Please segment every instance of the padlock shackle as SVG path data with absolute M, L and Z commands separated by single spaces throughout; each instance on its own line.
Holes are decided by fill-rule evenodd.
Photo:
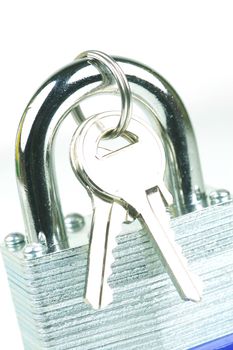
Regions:
M 61 209 L 54 168 L 53 146 L 57 131 L 65 117 L 71 112 L 75 115 L 77 120 L 82 121 L 83 116 L 78 104 L 87 97 L 99 91 L 103 91 L 106 86 L 106 79 L 104 69 L 98 74 L 97 69 L 90 64 L 87 59 L 83 58 L 72 63 L 56 73 L 44 83 L 31 100 L 26 108 L 19 125 L 16 141 L 16 169 L 18 186 L 24 217 L 29 242 L 37 242 L 40 232 L 44 233 L 50 251 L 57 248 L 62 249 L 69 247 L 64 225 L 64 220 Z M 178 214 L 184 213 L 195 210 L 198 206 L 206 206 L 206 198 L 197 146 L 194 133 L 186 110 L 181 100 L 174 90 L 164 79 L 151 69 L 141 64 L 125 58 L 114 57 L 126 75 L 129 82 L 133 96 L 138 99 L 154 112 L 154 118 L 158 120 L 164 136 L 165 142 L 169 144 L 169 160 L 171 168 L 171 182 L 174 188 L 170 188 L 174 198 Z

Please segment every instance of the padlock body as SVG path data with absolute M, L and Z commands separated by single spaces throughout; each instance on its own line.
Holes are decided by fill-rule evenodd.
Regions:
M 200 276 L 204 284 L 203 300 L 199 303 L 186 302 L 181 300 L 152 246 L 145 229 L 141 228 L 138 223 L 124 224 L 122 232 L 118 237 L 118 245 L 114 253 L 115 259 L 110 283 L 114 291 L 114 302 L 104 310 L 95 311 L 83 301 L 88 252 L 88 225 L 71 241 L 71 248 L 29 260 L 24 257 L 23 249 L 14 252 L 3 245 L 1 249 L 3 254 L 25 349 L 30 350 L 59 350 L 72 349 L 89 350 L 93 349 L 118 350 L 146 349 L 177 350 L 190 349 L 219 338 L 233 333 L 233 225 L 233 203 L 229 202 L 171 220 L 177 242 L 183 247 L 183 251 L 193 270 Z M 215 349 L 208 344 L 199 349 Z

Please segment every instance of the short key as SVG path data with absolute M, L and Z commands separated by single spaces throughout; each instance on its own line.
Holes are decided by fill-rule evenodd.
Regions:
M 127 130 L 125 137 L 130 139 L 130 135 L 135 135 L 135 139 L 126 146 L 101 156 L 99 156 L 99 144 L 104 135 L 99 126 L 101 122 L 110 131 L 116 123 L 118 116 L 113 116 L 109 113 L 95 116 L 86 121 L 77 131 L 74 136 L 71 147 L 71 160 L 76 173 L 83 183 L 88 185 L 90 191 L 101 198 L 113 202 L 115 201 L 126 208 L 129 206 L 138 214 L 147 227 L 151 239 L 160 255 L 162 261 L 179 293 L 183 299 L 195 301 L 200 301 L 202 294 L 202 286 L 200 281 L 196 275 L 189 271 L 186 260 L 182 254 L 181 250 L 174 240 L 170 227 L 169 219 L 165 215 L 165 210 L 164 201 L 170 204 L 172 199 L 171 195 L 164 184 L 163 178 L 165 170 L 165 156 L 163 147 L 161 141 L 153 131 L 142 121 L 132 118 Z
M 127 214 L 122 206 L 116 202 L 103 200 L 103 199 L 97 196 L 87 188 L 87 189 L 92 200 L 93 213 L 91 227 L 88 260 L 88 268 L 85 289 L 84 300 L 96 310 L 101 309 L 109 305 L 113 300 L 113 292 L 108 283 L 108 279 L 112 272 L 111 266 L 114 261 L 114 257 L 112 253 L 116 245 L 116 236 L 121 230 L 122 223 L 127 218 Z M 104 130 L 104 125 L 98 124 L 100 129 Z
M 117 203 L 113 202 L 107 202 L 92 194 L 93 213 L 90 237 L 90 244 L 88 260 L 88 268 L 85 291 L 85 301 L 95 309 L 101 309 L 109 305 L 113 299 L 113 292 L 108 283 L 108 279 L 112 273 L 111 266 L 114 261 L 114 258 L 112 252 L 116 245 L 116 236 L 121 230 L 121 226 L 126 215 L 123 207 Z

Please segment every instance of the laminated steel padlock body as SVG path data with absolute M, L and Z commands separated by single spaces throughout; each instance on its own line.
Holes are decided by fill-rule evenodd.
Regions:
M 79 59 L 54 75 L 39 89 L 30 102 L 25 111 L 19 127 L 16 146 L 16 160 L 18 184 L 24 215 L 27 233 L 31 242 L 36 242 L 39 233 L 43 231 L 49 247 L 57 246 L 64 248 L 68 247 L 60 204 L 53 164 L 53 151 L 54 139 L 58 129 L 69 112 L 74 113 L 77 119 L 82 117 L 79 105 L 81 101 L 99 93 L 109 92 L 116 93 L 116 87 L 110 84 L 109 72 L 105 72 L 107 68 L 100 65 L 99 69 L 101 74 L 97 74 L 96 68 L 91 66 L 87 59 Z M 135 101 L 139 101 L 149 113 L 150 120 L 156 120 L 166 150 L 169 167 L 167 182 L 174 199 L 176 213 L 181 214 L 206 205 L 206 199 L 197 147 L 193 131 L 186 111 L 180 99 L 171 86 L 156 73 L 147 67 L 124 58 L 115 58 L 122 68 L 130 84 Z
M 23 236 L 2 246 L 2 250 L 23 338 L 25 349 L 32 350 L 52 349 L 56 350 L 75 349 L 89 350 L 93 349 L 140 349 L 183 350 L 232 332 L 232 291 L 233 265 L 231 259 L 233 248 L 233 206 L 231 202 L 173 219 L 172 224 L 178 241 L 184 248 L 184 252 L 191 264 L 192 270 L 202 277 L 205 284 L 204 301 L 200 304 L 182 303 L 152 247 L 145 230 L 136 222 L 123 226 L 123 233 L 119 235 L 111 284 L 115 292 L 113 304 L 104 310 L 96 312 L 83 302 L 83 294 L 87 265 L 89 221 L 77 236 L 71 239 L 66 233 L 57 187 L 53 163 L 53 146 L 57 131 L 65 117 L 72 112 L 79 124 L 83 117 L 80 103 L 100 93 L 117 93 L 110 72 L 100 64 L 100 75 L 85 57 L 76 61 L 51 77 L 38 91 L 27 106 L 18 131 L 16 149 L 17 177 L 28 239 L 26 244 Z M 141 104 L 162 138 L 169 164 L 167 183 L 174 196 L 176 215 L 206 206 L 206 198 L 195 139 L 187 113 L 178 96 L 166 81 L 150 69 L 140 64 L 124 58 L 115 58 L 127 76 L 135 103 Z
M 161 264 L 148 238 L 147 232 L 135 223 L 129 226 L 124 225 L 123 234 L 119 236 L 112 276 L 110 282 L 114 292 L 114 303 L 103 311 L 95 311 L 83 302 L 83 293 L 86 276 L 86 268 L 88 252 L 88 240 L 82 240 L 82 235 L 89 232 L 88 222 L 83 232 L 74 236 L 78 239 L 72 243 L 70 248 L 59 252 L 47 254 L 35 259 L 26 260 L 23 250 L 23 244 L 18 244 L 10 250 L 2 245 L 2 250 L 24 344 L 25 350 L 37 350 L 50 349 L 57 350 L 74 349 L 87 350 L 102 349 L 106 350 L 161 349 L 184 350 L 226 335 L 233 333 L 232 293 L 233 267 L 232 257 L 233 253 L 233 203 L 229 202 L 171 220 L 177 242 L 181 245 L 192 269 L 202 278 L 205 286 L 202 303 L 182 302 Z M 200 349 L 216 349 L 209 345 Z M 233 343 L 232 337 L 227 337 L 228 341 Z M 221 344 L 227 344 L 226 340 Z

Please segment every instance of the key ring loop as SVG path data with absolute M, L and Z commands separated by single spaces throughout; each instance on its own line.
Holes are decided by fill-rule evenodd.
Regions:
M 97 63 L 97 68 L 101 64 L 110 71 L 112 75 L 115 79 L 117 83 L 121 97 L 122 107 L 119 123 L 117 124 L 116 128 L 109 133 L 107 137 L 111 138 L 115 138 L 123 134 L 127 128 L 131 117 L 132 105 L 132 96 L 130 87 L 127 79 L 124 73 L 121 68 L 113 58 L 104 53 L 100 51 L 94 50 L 90 50 L 84 52 L 77 56 L 77 59 L 87 58 L 92 64 L 92 60 Z

